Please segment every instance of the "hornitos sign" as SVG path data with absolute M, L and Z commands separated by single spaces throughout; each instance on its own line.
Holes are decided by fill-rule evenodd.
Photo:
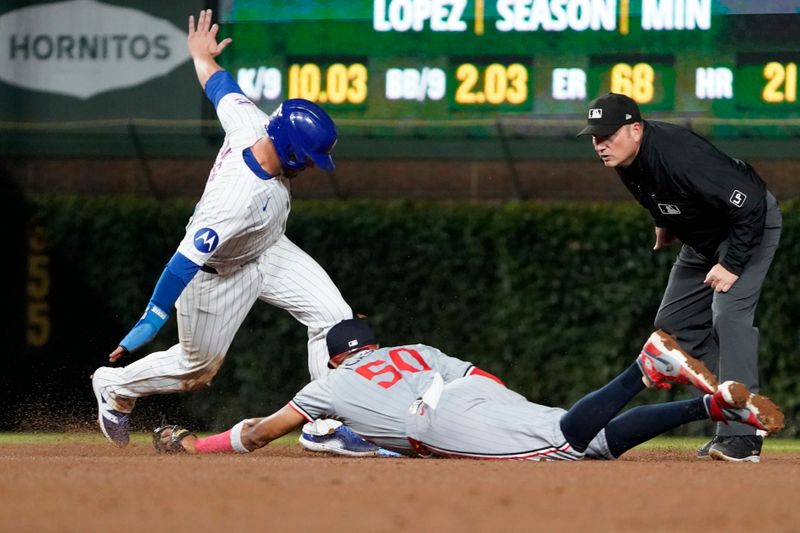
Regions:
M 92 0 L 71 0 L 27 7 L 8 12 L 0 16 L 0 80 L 18 87 L 67 95 L 85 99 L 109 90 L 134 86 L 168 73 L 188 59 L 185 33 L 166 20 L 156 18 L 135 9 L 108 5 Z

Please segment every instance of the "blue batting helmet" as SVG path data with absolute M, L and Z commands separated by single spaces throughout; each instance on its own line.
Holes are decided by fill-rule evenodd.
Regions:
M 290 99 L 283 102 L 272 114 L 266 128 L 267 133 L 275 148 L 283 166 L 293 170 L 303 170 L 311 160 L 316 166 L 329 171 L 335 166 L 330 152 L 337 141 L 337 132 L 333 120 L 323 109 L 309 100 L 301 99 Z

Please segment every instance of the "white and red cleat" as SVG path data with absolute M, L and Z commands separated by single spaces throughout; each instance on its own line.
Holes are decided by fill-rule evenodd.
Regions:
M 662 330 L 658 330 L 649 337 L 637 359 L 637 363 L 643 375 L 642 381 L 649 388 L 671 389 L 672 383 L 691 384 L 705 393 L 712 394 L 717 390 L 718 382 L 715 377 L 702 362 L 692 357 L 679 346 L 676 339 Z
M 751 393 L 744 384 L 733 381 L 727 381 L 719 385 L 716 393 L 703 397 L 711 420 L 725 422 L 732 421 L 747 424 L 761 430 L 771 433 L 779 431 L 784 428 L 784 415 L 776 405 L 767 397 Z

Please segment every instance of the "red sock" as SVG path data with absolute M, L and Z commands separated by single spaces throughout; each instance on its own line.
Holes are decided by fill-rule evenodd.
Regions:
M 230 429 L 225 432 L 196 440 L 194 444 L 195 448 L 198 453 L 231 453 L 235 451 L 231 445 L 231 431 Z

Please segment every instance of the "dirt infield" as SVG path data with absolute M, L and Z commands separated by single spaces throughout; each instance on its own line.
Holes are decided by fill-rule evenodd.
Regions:
M 122 451 L 105 444 L 0 444 L 0 532 L 80 531 L 151 532 L 208 531 L 234 533 L 249 531 L 481 531 L 671 531 L 760 531 L 781 532 L 800 531 L 800 453 L 772 452 L 759 464 L 733 464 L 695 460 L 689 452 L 636 452 L 616 462 L 541 463 L 518 461 L 427 460 L 417 459 L 352 459 L 309 454 L 297 446 L 275 445 L 245 456 L 157 456 L 149 445 L 136 442 Z

